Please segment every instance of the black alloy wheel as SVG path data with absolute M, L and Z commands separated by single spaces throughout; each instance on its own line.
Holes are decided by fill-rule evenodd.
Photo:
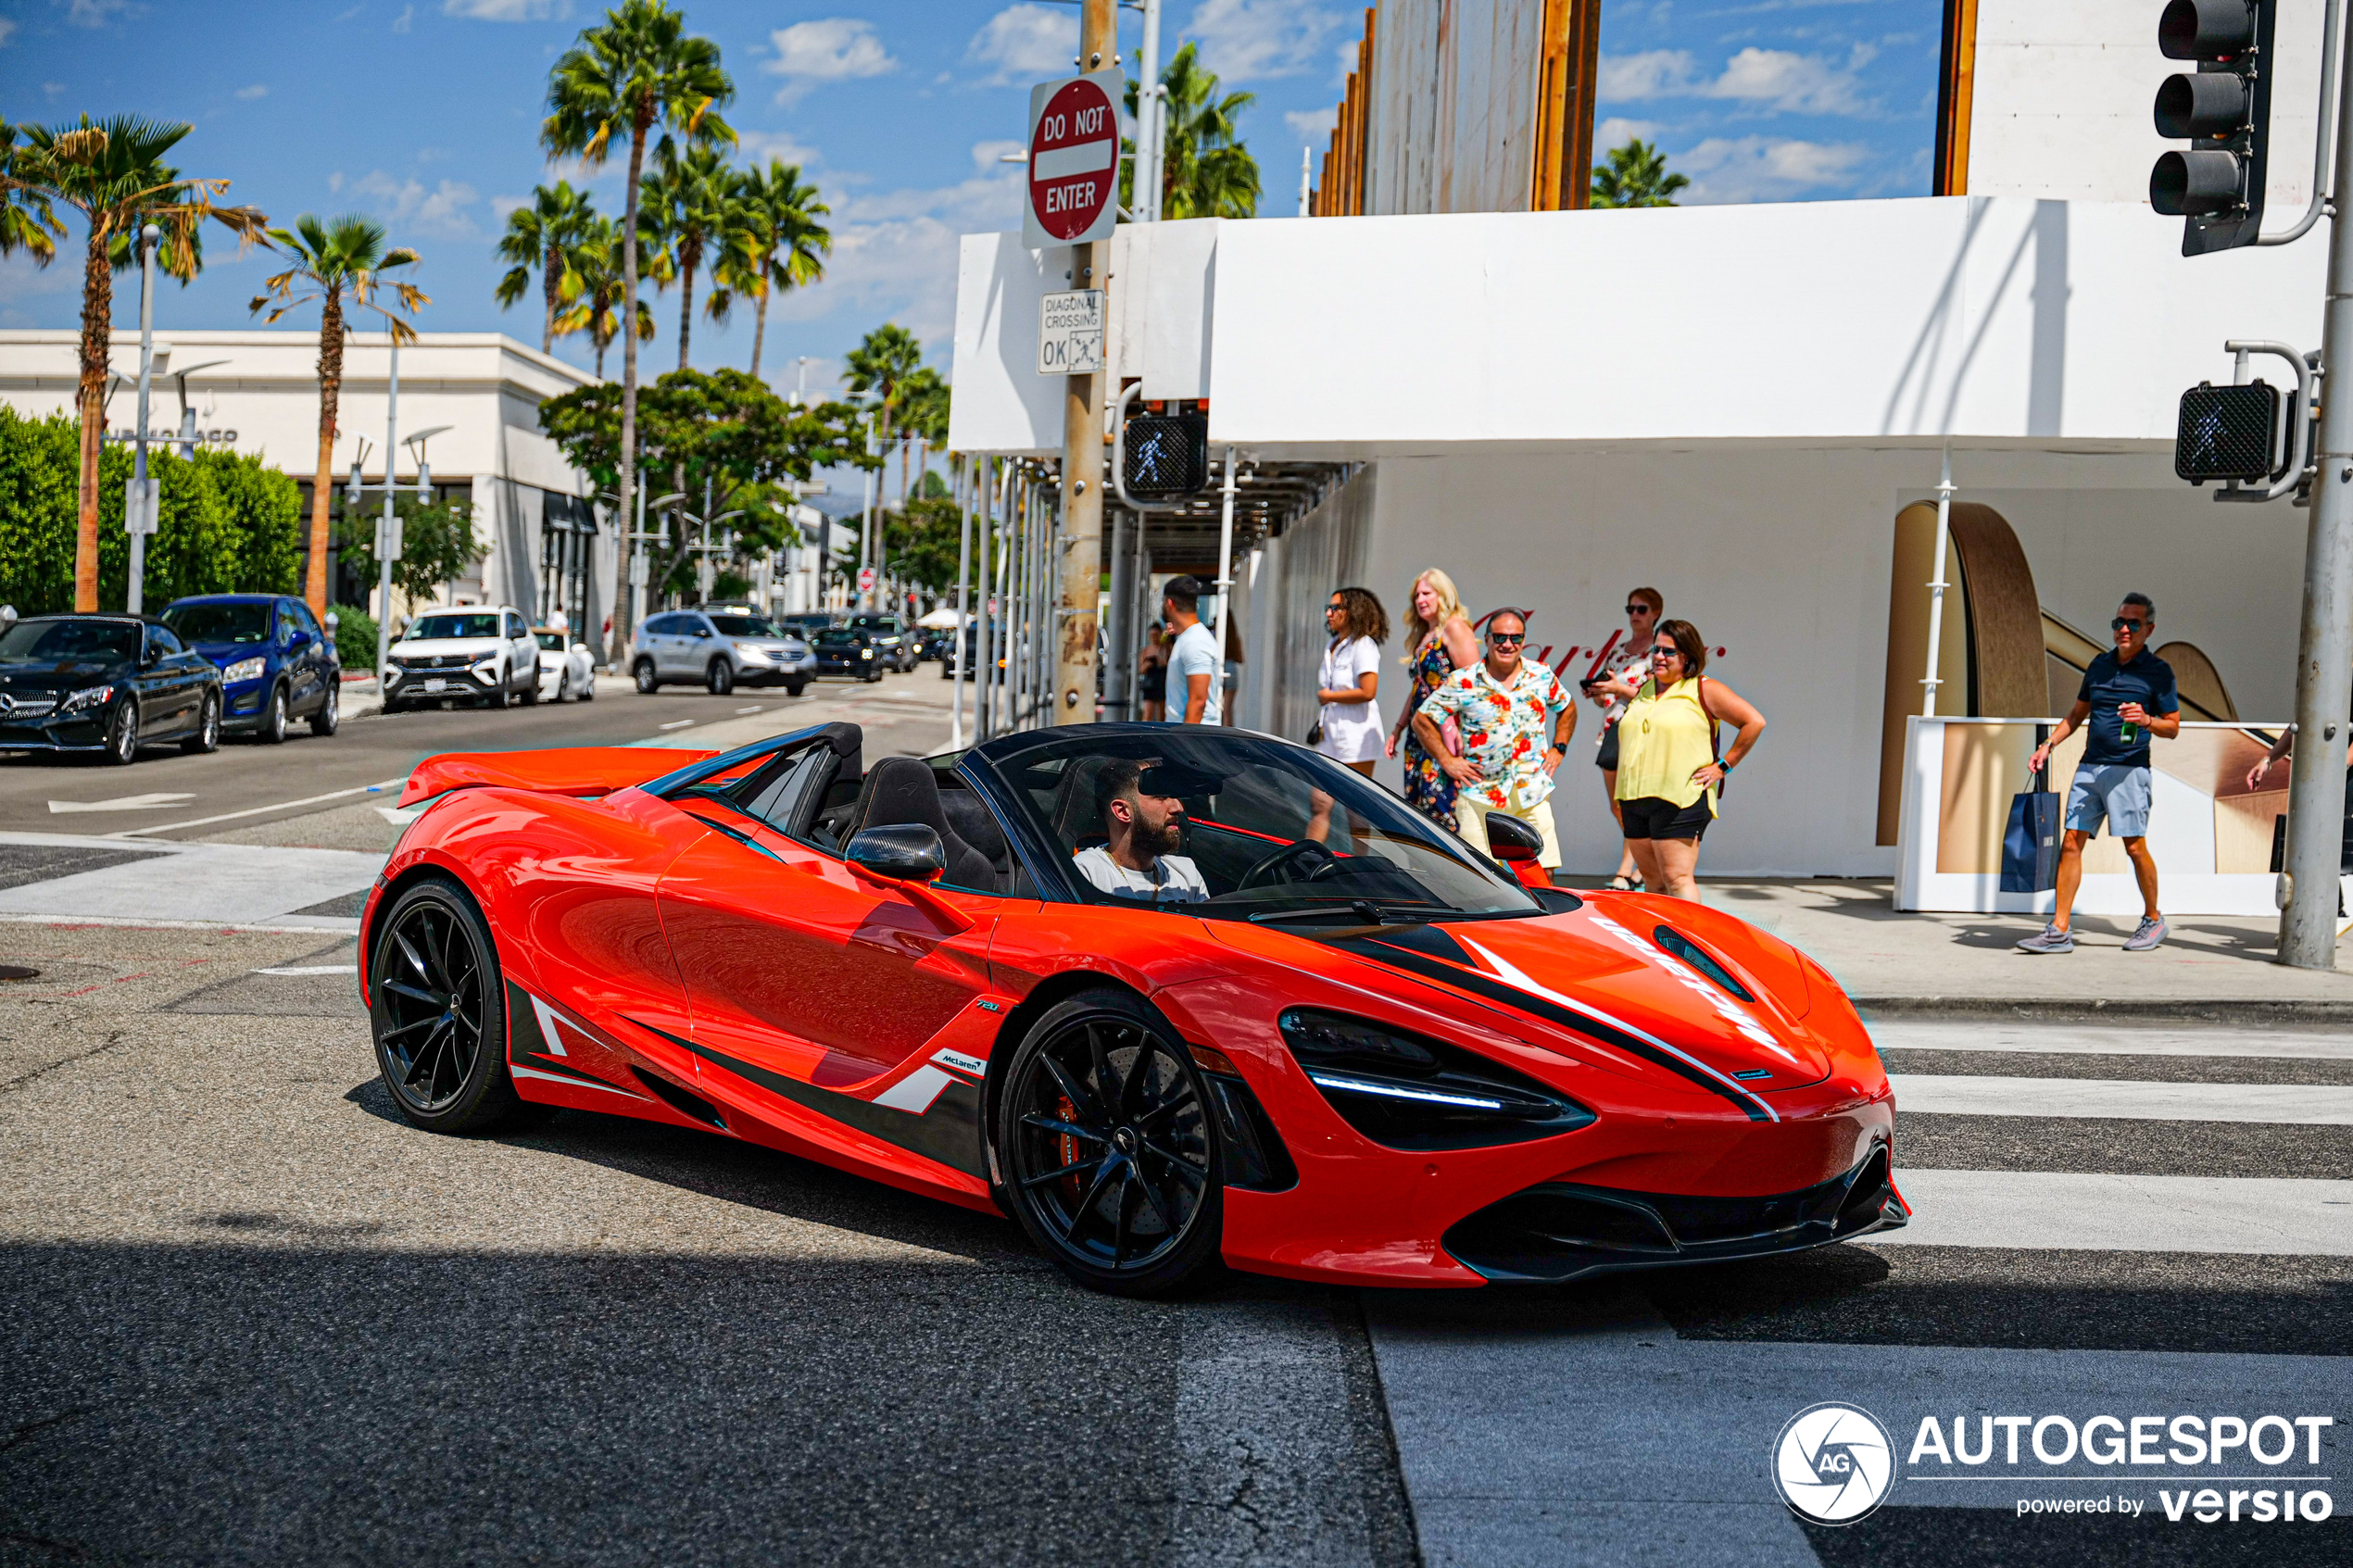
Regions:
M 140 744 L 137 702 L 135 696 L 126 694 L 118 702 L 109 719 L 107 732 L 105 759 L 109 765 L 127 766 L 135 761 Z
M 522 706 L 536 706 L 540 696 L 538 668 L 535 662 L 530 668 L 528 680 L 517 695 Z
M 220 698 L 218 691 L 208 690 L 203 696 L 197 725 L 193 734 L 182 742 L 182 750 L 190 754 L 208 754 L 218 750 L 220 734 Z
M 786 681 L 786 687 L 789 698 L 798 698 L 801 696 L 807 686 L 808 683 L 806 679 Z
M 339 727 L 339 678 L 334 678 L 334 683 L 328 685 L 322 696 L 319 707 L 309 720 L 310 731 L 315 736 L 329 737 L 336 734 Z
M 725 697 L 734 690 L 735 679 L 732 665 L 725 658 L 713 659 L 707 670 L 706 685 L 711 696 Z
M 653 661 L 647 658 L 640 658 L 633 665 L 633 675 L 637 692 L 642 695 L 653 695 L 658 689 L 660 684 Z
M 502 980 L 492 935 L 472 900 L 454 881 L 433 876 L 405 888 L 383 918 L 371 965 L 371 1029 L 382 1077 L 400 1115 L 422 1129 L 449 1133 L 476 1132 L 545 1113 L 520 1101 L 504 1059 L 506 1026 Z
M 256 736 L 263 745 L 279 745 L 286 739 L 288 728 L 288 706 L 285 686 L 281 683 L 272 688 L 263 720 Z
M 1050 1009 L 1019 1046 L 1008 1070 L 999 1108 L 998 1147 L 1007 1185 L 1001 1196 L 1032 1238 L 1063 1271 L 1092 1289 L 1126 1296 L 1159 1295 L 1176 1288 L 1217 1260 L 1222 1233 L 1221 1155 L 1195 1066 L 1163 1017 L 1130 993 L 1106 989 L 1083 992 Z

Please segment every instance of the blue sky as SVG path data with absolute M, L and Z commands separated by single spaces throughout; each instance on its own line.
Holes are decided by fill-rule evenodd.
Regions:
M 436 330 L 500 330 L 535 345 L 539 323 L 530 303 L 502 313 L 491 293 L 503 268 L 491 250 L 506 212 L 552 175 L 535 143 L 547 68 L 601 8 L 575 0 L 260 0 L 236 6 L 148 0 L 0 0 L 0 116 L 16 122 L 132 112 L 194 123 L 177 152 L 183 173 L 233 178 L 230 199 L 258 204 L 281 223 L 302 212 L 371 211 L 426 257 L 417 279 L 434 299 L 418 324 Z M 827 281 L 772 306 L 763 370 L 787 389 L 806 355 L 812 388 L 833 383 L 841 352 L 885 319 L 909 324 L 944 358 L 952 322 L 955 235 L 1018 225 L 1018 170 L 997 160 L 1022 135 L 1028 83 L 1066 70 L 1076 42 L 1076 7 L 1037 1 L 685 0 L 689 24 L 719 44 L 738 92 L 729 114 L 748 154 L 799 161 L 832 204 L 837 250 Z M 1685 201 L 1787 200 L 1927 194 L 1940 9 L 1933 0 L 1760 0 L 1748 4 L 1614 0 L 1604 14 L 1600 144 L 1645 134 L 1695 180 Z M 1322 144 L 1363 11 L 1310 0 L 1166 0 L 1163 46 L 1195 38 L 1227 85 L 1259 94 L 1242 124 L 1265 172 L 1267 216 L 1293 214 L 1301 145 Z M 242 326 L 268 259 L 215 242 L 205 277 L 158 296 L 159 327 Z M 77 323 L 80 233 L 71 255 L 42 272 L 19 257 L 0 263 L 0 327 L 69 327 Z M 748 358 L 751 321 L 744 312 L 726 329 L 697 320 L 692 360 L 704 368 Z M 647 351 L 653 370 L 675 364 L 676 295 L 654 302 L 661 332 Z M 621 210 L 617 161 L 586 181 L 606 210 Z M 119 292 L 119 322 L 135 323 L 135 288 Z M 585 340 L 559 340 L 559 355 L 586 365 Z M 1137 14 L 1122 11 L 1123 46 L 1136 44 Z

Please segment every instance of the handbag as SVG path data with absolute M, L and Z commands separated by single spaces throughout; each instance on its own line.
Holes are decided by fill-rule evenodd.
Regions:
M 1324 737 L 1324 726 L 1319 719 L 1306 732 L 1304 744 L 1311 747 L 1319 746 Z
M 2035 893 L 2055 890 L 2062 815 L 2060 797 L 2047 788 L 2047 771 L 2035 774 L 2036 788 L 2013 796 L 2004 836 L 1999 891 L 2010 893 Z M 2044 734 L 2038 726 L 2038 744 Z

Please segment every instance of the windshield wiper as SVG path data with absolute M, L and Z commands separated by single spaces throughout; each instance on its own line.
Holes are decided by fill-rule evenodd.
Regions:
M 1360 899 L 1342 905 L 1329 905 L 1260 912 L 1247 917 L 1252 923 L 1267 923 L 1353 914 L 1365 923 L 1376 925 L 1428 924 L 1432 919 L 1461 912 L 1447 905 L 1417 902 L 1404 905 L 1384 904 Z M 1403 919 L 1396 918 L 1401 910 L 1432 910 L 1434 915 L 1407 914 Z

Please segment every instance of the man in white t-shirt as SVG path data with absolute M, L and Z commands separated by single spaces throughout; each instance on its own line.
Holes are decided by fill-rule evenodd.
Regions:
M 1074 865 L 1093 885 L 1114 896 L 1157 904 L 1191 903 L 1210 897 L 1204 879 L 1190 859 L 1172 852 L 1181 846 L 1186 809 L 1176 797 L 1143 794 L 1140 786 L 1148 764 L 1125 758 L 1107 763 L 1096 777 L 1095 792 L 1107 838 L 1107 845 L 1084 849 L 1074 855 Z
M 1214 725 L 1222 723 L 1222 659 L 1213 633 L 1199 621 L 1198 605 L 1203 588 L 1200 580 L 1188 574 L 1171 579 L 1164 589 L 1164 614 L 1167 625 L 1177 632 L 1168 659 L 1166 721 Z

